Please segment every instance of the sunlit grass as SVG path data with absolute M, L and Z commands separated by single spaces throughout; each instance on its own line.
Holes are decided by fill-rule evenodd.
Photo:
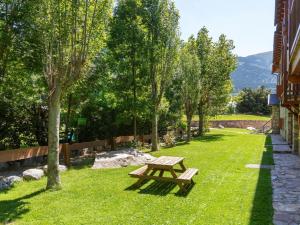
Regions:
M 126 190 L 136 181 L 127 175 L 134 167 L 115 169 L 92 170 L 88 167 L 79 169 L 73 169 L 62 174 L 63 189 L 56 192 L 42 191 L 46 183 L 46 179 L 30 182 L 22 182 L 9 191 L 0 193 L 0 223 L 11 222 L 15 224 L 106 224 L 203 224 L 207 225 L 214 224 L 256 224 L 260 225 L 272 223 L 272 213 L 270 171 L 244 168 L 246 164 L 264 163 L 265 164 L 272 164 L 272 154 L 264 148 L 265 136 L 261 135 L 248 134 L 246 130 L 234 129 L 226 129 L 220 130 L 216 129 L 203 138 L 196 139 L 189 144 L 183 144 L 173 148 L 163 149 L 153 154 L 157 156 L 166 155 L 186 157 L 185 164 L 189 167 L 199 168 L 199 175 L 194 178 L 196 183 L 187 196 L 178 195 L 179 187 L 171 185 L 164 185 L 150 181 L 138 190 Z
M 214 116 L 209 118 L 209 120 L 244 120 L 253 120 L 266 121 L 266 122 L 270 120 L 272 118 L 269 116 L 259 115 L 241 114 L 230 114 L 226 115 L 220 115 Z M 198 121 L 199 119 L 200 118 L 196 115 L 192 117 L 194 121 Z M 186 121 L 186 117 L 184 115 L 182 119 L 184 121 Z

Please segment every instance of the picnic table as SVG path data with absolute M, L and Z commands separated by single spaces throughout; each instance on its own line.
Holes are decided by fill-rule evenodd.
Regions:
M 198 174 L 198 169 L 192 168 L 186 168 L 183 163 L 184 159 L 183 157 L 162 156 L 150 162 L 147 162 L 146 165 L 128 174 L 132 177 L 139 178 L 139 179 L 135 185 L 139 186 L 146 180 L 150 180 L 150 179 L 162 181 L 173 182 L 179 186 L 181 191 L 186 192 L 189 185 L 194 183 L 193 179 L 192 179 L 194 175 Z M 164 176 L 166 172 L 170 172 L 171 176 Z M 179 165 L 180 168 L 175 168 L 176 165 Z M 159 172 L 159 174 L 156 173 Z

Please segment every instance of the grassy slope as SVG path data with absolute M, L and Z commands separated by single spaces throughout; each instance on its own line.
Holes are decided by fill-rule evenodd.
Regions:
M 220 115 L 213 117 L 210 118 L 210 120 L 255 120 L 266 121 L 266 122 L 272 118 L 269 116 L 254 115 L 242 114 L 233 114 L 231 115 Z M 196 114 L 194 117 L 193 115 L 193 120 L 199 121 L 198 120 L 199 117 Z M 184 115 L 182 119 L 184 121 L 186 121 L 186 117 Z
M 254 115 L 240 114 L 234 114 L 232 115 L 221 115 L 214 117 L 211 118 L 211 120 L 258 120 L 267 121 L 271 119 L 269 116 Z
M 44 192 L 43 188 L 46 182 L 45 178 L 39 181 L 29 182 L 23 182 L 7 192 L 0 193 L 0 223 L 5 221 L 9 218 L 17 224 L 151 224 L 260 224 L 271 224 L 272 214 L 270 172 L 266 170 L 246 169 L 244 164 L 253 163 L 260 163 L 262 159 L 264 164 L 272 164 L 271 151 L 264 151 L 265 136 L 246 134 L 246 131 L 235 129 L 226 129 L 222 130 L 214 130 L 206 137 L 194 141 L 190 144 L 162 150 L 154 154 L 157 156 L 164 155 L 181 156 L 186 157 L 185 165 L 198 168 L 201 172 L 195 178 L 196 184 L 187 196 L 176 196 L 179 187 L 171 185 L 163 185 L 150 181 L 138 190 L 125 190 L 136 181 L 127 175 L 134 167 L 120 169 L 92 170 L 88 168 L 74 169 L 62 174 L 63 190 L 56 192 Z

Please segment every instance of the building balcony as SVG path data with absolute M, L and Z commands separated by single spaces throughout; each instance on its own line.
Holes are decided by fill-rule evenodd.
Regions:
M 283 93 L 283 85 L 277 85 L 276 88 L 277 97 L 280 98 L 281 98 L 281 97 Z
M 285 104 L 294 105 L 299 105 L 300 101 L 300 84 L 288 84 L 288 85 L 285 91 L 284 96 L 284 102 Z
M 296 83 L 300 83 L 300 71 L 300 1 L 298 0 L 290 0 L 289 24 L 289 42 L 290 50 L 289 48 L 290 58 L 289 73 L 292 78 L 291 77 L 291 82 Z

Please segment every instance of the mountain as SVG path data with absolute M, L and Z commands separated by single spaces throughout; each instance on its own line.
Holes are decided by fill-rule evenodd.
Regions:
M 272 59 L 273 55 L 272 51 L 266 52 L 248 56 L 246 57 L 238 57 L 238 66 L 235 72 L 231 74 L 234 86 L 234 93 L 238 92 L 244 88 L 256 88 L 262 85 L 270 89 L 274 90 L 276 85 L 277 80 L 276 76 L 271 74 Z

